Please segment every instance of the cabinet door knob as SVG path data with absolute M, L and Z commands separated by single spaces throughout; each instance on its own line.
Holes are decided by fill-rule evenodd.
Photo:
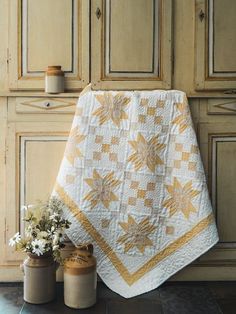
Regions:
M 46 107 L 50 107 L 50 102 L 46 102 L 45 105 Z
M 201 22 L 202 22 L 205 17 L 205 13 L 201 10 L 199 14 L 199 18 Z
M 102 13 L 101 12 L 100 8 L 98 7 L 96 10 L 96 14 L 98 20 L 100 18 Z

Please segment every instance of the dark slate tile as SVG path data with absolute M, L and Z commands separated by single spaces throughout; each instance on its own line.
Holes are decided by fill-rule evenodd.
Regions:
M 112 300 L 107 301 L 107 314 L 142 314 L 146 313 L 151 314 L 163 314 L 161 302 L 160 301 L 156 301 L 138 298 L 134 298 L 130 299 L 123 299 L 123 301 L 119 301 L 114 299 Z
M 78 310 L 67 307 L 64 303 L 63 286 L 62 282 L 61 284 L 57 284 L 57 296 L 55 300 L 51 302 L 46 304 L 38 305 L 30 304 L 25 302 L 20 313 L 23 314 L 28 314 L 32 313 L 37 314 L 44 314 L 55 313 L 66 314 L 70 314 L 78 312 Z M 83 314 L 106 314 L 106 304 L 105 300 L 99 299 L 98 299 L 96 304 L 92 307 L 87 309 L 81 310 L 79 310 L 79 313 Z
M 126 299 L 108 288 L 103 282 L 98 282 L 97 291 L 98 289 L 98 297 L 102 299 L 108 299 L 106 300 L 113 299 L 119 300 L 122 301 Z M 159 289 L 156 289 L 141 295 L 134 297 L 136 298 L 149 299 L 158 301 L 157 300 L 161 301 L 160 300 L 160 294 Z
M 180 285 L 173 285 L 167 286 L 167 285 L 160 288 L 160 296 L 162 301 L 164 313 L 165 314 L 223 314 L 219 307 L 217 303 L 214 299 L 208 288 L 203 286 L 195 285 L 197 286 L 191 285 L 184 285 L 178 284 Z
M 229 298 L 225 299 L 217 300 L 217 302 L 223 314 L 235 314 L 236 312 L 236 299 L 227 299 Z
M 214 298 L 218 299 L 227 298 L 236 298 L 236 283 L 235 281 L 231 281 L 229 282 L 208 282 L 207 285 L 212 293 L 214 297 Z M 236 311 L 235 312 L 236 314 Z
M 102 282 L 98 282 L 97 288 L 98 298 L 103 299 L 110 299 L 123 300 L 124 298 L 110 289 Z
M 92 307 L 87 309 L 82 310 L 72 309 L 68 307 L 61 302 L 55 301 L 47 304 L 39 305 L 35 305 L 27 303 L 24 304 L 20 313 L 23 314 L 32 314 L 30 313 L 37 314 L 48 314 L 52 313 L 69 314 L 79 313 L 84 314 L 106 314 L 106 305 L 105 301 L 101 300 L 97 300 L 99 301 Z
M 16 286 L 17 287 L 9 286 L 5 286 L 0 286 L 0 313 L 8 314 L 12 314 L 19 313 L 21 308 L 23 304 L 23 291 L 22 287 Z
M 147 299 L 161 302 L 160 292 L 160 288 L 156 288 L 158 289 L 155 289 L 151 291 L 141 295 L 136 298 L 143 298 Z
M 0 287 L 19 287 L 23 288 L 23 282 L 0 282 Z

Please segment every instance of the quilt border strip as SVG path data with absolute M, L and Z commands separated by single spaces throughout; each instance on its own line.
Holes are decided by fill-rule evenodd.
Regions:
M 119 273 L 125 282 L 130 286 L 132 285 L 145 275 L 148 272 L 154 268 L 158 263 L 184 245 L 205 229 L 214 222 L 214 217 L 213 213 L 211 213 L 196 224 L 193 228 L 171 243 L 166 247 L 151 258 L 142 266 L 138 270 L 133 273 L 130 273 L 110 246 L 96 229 L 91 223 L 86 216 L 78 207 L 76 204 L 65 191 L 63 187 L 56 183 L 55 190 L 58 194 L 61 199 L 68 208 L 69 210 L 93 239 L 96 241 L 100 248 L 106 255 L 110 260 L 113 265 Z

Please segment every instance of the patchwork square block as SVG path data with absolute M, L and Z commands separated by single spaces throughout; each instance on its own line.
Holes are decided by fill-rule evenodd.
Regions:
M 108 133 L 106 128 L 102 127 L 93 127 L 93 132 L 88 134 L 86 143 L 87 147 L 85 157 L 86 160 L 92 160 L 92 165 L 95 167 L 100 167 L 110 169 L 117 169 L 117 165 L 119 170 L 125 165 L 127 156 L 126 157 L 127 145 L 128 145 L 127 140 L 127 132 L 112 129 Z
M 124 207 L 126 212 L 130 213 L 152 215 L 150 214 L 161 212 L 161 205 L 160 201 L 163 193 L 164 183 L 164 177 L 160 176 L 150 175 L 145 175 L 137 173 L 130 172 L 126 172 L 124 176 L 124 194 L 122 200 L 122 204 Z

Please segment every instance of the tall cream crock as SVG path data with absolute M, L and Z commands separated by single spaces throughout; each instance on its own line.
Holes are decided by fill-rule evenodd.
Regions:
M 91 243 L 87 245 L 83 245 L 79 247 L 73 252 L 71 256 L 65 259 L 64 266 L 64 300 L 66 305 L 72 308 L 81 309 L 90 307 L 96 303 L 96 289 L 97 285 L 96 264 L 96 260 L 93 254 L 93 247 Z
M 55 298 L 56 292 L 56 270 L 57 266 L 53 259 L 52 255 L 46 255 L 38 256 L 34 254 L 28 253 L 28 257 L 26 258 L 21 266 L 24 274 L 24 300 L 29 303 L 38 304 L 46 303 L 51 301 Z

